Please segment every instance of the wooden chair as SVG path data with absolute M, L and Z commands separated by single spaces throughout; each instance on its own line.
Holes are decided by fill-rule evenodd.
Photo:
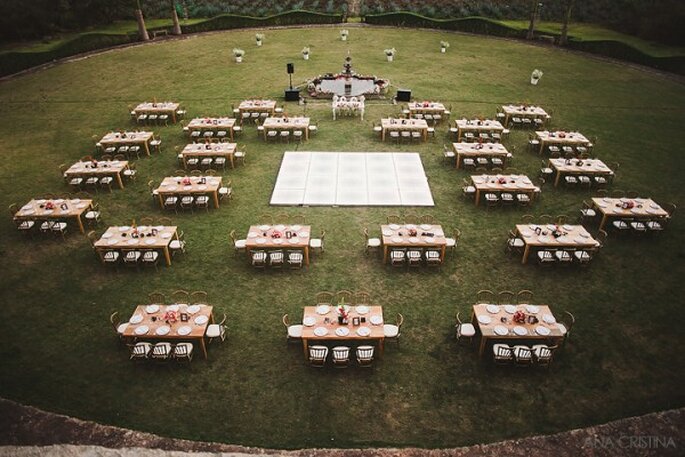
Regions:
M 512 349 L 515 365 L 521 367 L 528 367 L 532 365 L 533 361 L 533 356 L 531 348 L 527 346 L 521 345 L 515 345 Z
M 351 291 L 347 290 L 340 290 L 336 292 L 335 297 L 336 303 L 354 304 L 353 303 L 353 294 Z
M 279 213 L 274 216 L 273 220 L 274 220 L 276 224 L 280 224 L 287 225 L 289 224 L 289 215 L 286 213 Z
M 374 350 L 375 350 L 374 346 L 366 345 L 357 347 L 356 356 L 358 366 L 363 367 L 371 367 L 373 362 L 374 356 Z
M 388 224 L 402 224 L 402 221 L 399 215 L 393 214 L 389 215 L 386 218 Z
M 175 304 L 183 304 L 190 305 L 190 295 L 188 291 L 181 289 L 174 291 L 171 295 L 171 302 Z
M 426 224 L 430 225 L 435 224 L 435 218 L 431 215 L 424 215 L 420 217 L 420 223 L 422 224 Z
M 162 305 L 166 303 L 166 298 L 164 294 L 160 292 L 153 292 L 148 294 L 148 298 L 149 304 L 157 304 Z
M 272 225 L 274 222 L 272 215 L 269 213 L 264 213 L 259 216 L 258 220 L 258 224 L 263 225 Z
M 282 318 L 283 325 L 286 327 L 287 343 L 296 342 L 300 342 L 302 337 L 303 325 L 299 324 L 292 325 L 289 320 L 288 314 L 284 314 Z
M 505 290 L 498 293 L 498 297 L 497 304 L 502 305 L 512 304 L 517 303 L 515 299 L 516 295 L 514 292 L 506 290 Z
M 564 339 L 564 345 L 570 336 L 571 330 L 575 323 L 575 319 L 574 315 L 567 311 L 564 311 L 565 317 L 561 321 L 557 321 L 557 326 L 561 333 Z
M 505 344 L 493 344 L 493 359 L 496 364 L 505 365 L 509 364 L 513 361 L 514 355 L 511 347 Z
M 171 218 L 165 216 L 163 217 L 158 218 L 158 225 L 163 226 L 172 226 L 173 224 Z
M 230 237 L 232 241 L 232 243 L 234 247 L 234 254 L 237 256 L 239 252 L 246 252 L 246 244 L 247 240 L 245 239 L 237 239 L 235 234 L 235 230 L 231 230 L 229 234 Z
M 405 214 L 404 219 L 404 223 L 406 224 L 410 224 L 415 225 L 419 223 L 419 218 L 416 214 L 408 213 L 410 214 Z
M 357 305 L 369 305 L 370 303 L 370 295 L 368 292 L 362 291 L 356 291 L 354 295 L 354 303 Z
M 319 305 L 327 305 L 332 306 L 335 295 L 331 292 L 325 291 L 320 291 L 322 292 L 318 292 L 315 296 L 316 304 Z
M 113 312 L 110 316 L 110 322 L 114 330 L 118 337 L 120 342 L 124 342 L 124 333 L 128 327 L 129 323 L 127 322 L 121 322 L 118 316 L 118 312 Z
M 225 324 L 227 317 L 224 312 L 222 320 L 216 324 L 210 324 L 207 328 L 205 335 L 208 339 L 209 344 L 210 343 L 218 338 L 221 339 L 222 342 L 225 341 L 227 328 Z
M 369 249 L 380 249 L 381 245 L 382 244 L 380 239 L 378 238 L 370 238 L 369 235 L 368 228 L 364 227 L 363 229 L 363 233 L 366 241 L 365 252 L 368 256 Z
M 533 345 L 531 348 L 534 357 L 535 365 L 542 366 L 549 368 L 553 359 L 554 353 L 558 348 L 557 344 L 553 346 L 541 345 Z
M 208 305 L 208 292 L 199 290 L 197 291 L 193 291 L 189 296 L 189 303 L 192 305 Z
M 396 324 L 385 324 L 383 326 L 385 342 L 396 342 L 399 346 L 399 342 L 401 334 L 401 327 L 403 323 L 404 319 L 402 314 L 398 313 L 396 317 Z
M 456 312 L 456 323 L 455 327 L 456 331 L 455 335 L 458 342 L 466 341 L 470 344 L 473 340 L 476 334 L 475 328 L 473 324 L 469 323 L 464 323 L 460 318 L 460 312 Z
M 349 355 L 350 351 L 350 347 L 344 346 L 336 346 L 332 348 L 332 353 L 333 357 L 332 359 L 333 365 L 337 368 L 348 368 L 350 360 Z
M 533 292 L 529 290 L 522 290 L 517 293 L 516 298 L 517 296 L 517 304 L 532 304 L 533 302 Z
M 191 363 L 193 356 L 193 344 L 189 342 L 180 342 L 174 346 L 172 354 L 174 361 L 181 363 Z
M 313 346 L 309 346 L 309 361 L 311 366 L 319 368 L 323 368 L 325 365 L 329 350 L 328 347 L 324 346 L 315 345 Z
M 493 291 L 489 290 L 479 290 L 476 295 L 476 304 L 494 304 L 495 302 L 495 295 Z
M 321 238 L 310 238 L 309 246 L 312 250 L 313 252 L 319 250 L 322 254 L 324 251 L 324 239 L 326 232 L 325 230 L 322 230 L 320 237 Z
M 446 248 L 450 249 L 453 254 L 458 244 L 459 238 L 460 240 L 461 233 L 459 229 L 454 229 L 453 233 L 453 237 L 449 238 L 451 237 L 446 238 Z
M 304 225 L 307 223 L 306 220 L 306 216 L 303 214 L 295 214 L 297 215 L 292 215 L 290 218 L 291 224 L 296 225 Z

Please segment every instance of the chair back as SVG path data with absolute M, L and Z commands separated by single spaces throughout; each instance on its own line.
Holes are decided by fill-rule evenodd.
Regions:
M 117 332 L 118 334 L 118 328 L 120 324 L 120 321 L 118 317 L 118 312 L 113 312 L 110 316 L 110 322 L 116 334 Z
M 368 292 L 362 291 L 356 291 L 354 296 L 354 300 L 355 304 L 369 305 L 370 301 L 370 295 Z
M 330 292 L 324 291 L 321 292 L 318 292 L 315 297 L 317 306 L 318 305 L 332 305 L 334 296 L 334 294 Z
M 476 295 L 476 303 L 479 304 L 493 304 L 495 300 L 495 293 L 490 290 L 479 290 Z
M 208 304 L 208 293 L 205 291 L 195 291 L 190 294 L 189 299 L 190 297 L 190 304 Z
M 172 293 L 171 298 L 174 303 L 179 304 L 190 304 L 190 295 L 187 291 L 183 290 L 177 290 Z
M 517 303 L 520 304 L 532 304 L 533 294 L 533 292 L 529 290 L 522 290 L 517 293 Z
M 166 302 L 166 298 L 164 294 L 159 292 L 153 292 L 148 294 L 149 302 L 151 304 L 163 304 Z
M 333 359 L 334 364 L 341 366 L 346 366 L 349 362 L 349 356 L 350 348 L 345 346 L 337 346 L 332 349 Z
M 290 323 L 289 318 L 287 313 L 283 315 L 282 320 L 283 325 L 287 328 L 290 327 Z
M 498 293 L 498 304 L 503 305 L 516 303 L 515 297 L 517 295 L 513 293 L 515 292 L 505 290 Z
M 324 366 L 329 350 L 326 346 L 309 346 L 309 359 L 311 364 L 315 366 Z
M 357 361 L 360 366 L 369 366 L 372 364 L 374 355 L 374 346 L 369 346 L 363 345 L 365 346 L 359 346 L 356 351 Z
M 336 292 L 336 299 L 337 303 L 342 303 L 351 304 L 352 302 L 353 295 L 351 291 L 347 290 L 340 290 Z

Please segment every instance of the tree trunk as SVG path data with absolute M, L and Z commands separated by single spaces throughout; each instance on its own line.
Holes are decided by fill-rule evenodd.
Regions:
M 526 39 L 531 40 L 534 38 L 534 34 L 535 28 L 538 12 L 539 5 L 538 0 L 532 0 L 531 5 L 531 14 L 529 27 L 527 32 Z
M 140 1 L 136 0 L 136 4 L 137 8 L 135 12 L 136 20 L 137 20 L 139 37 L 141 41 L 148 41 L 150 40 L 145 24 L 142 10 L 140 5 Z
M 174 0 L 171 0 L 171 5 L 172 15 L 173 25 L 172 34 L 175 35 L 181 35 L 182 33 L 177 13 Z
M 566 0 L 566 8 L 564 18 L 562 25 L 561 32 L 559 40 L 559 45 L 564 46 L 568 45 L 568 26 L 571 18 L 572 10 L 575 4 L 575 0 Z

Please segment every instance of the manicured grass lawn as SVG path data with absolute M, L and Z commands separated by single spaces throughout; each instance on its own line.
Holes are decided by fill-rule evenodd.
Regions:
M 449 447 L 559 431 L 685 404 L 682 391 L 684 360 L 676 345 L 682 340 L 683 216 L 678 213 L 664 235 L 653 239 L 611 238 L 589 269 L 539 269 L 503 255 L 505 236 L 524 212 L 516 210 L 486 212 L 459 197 L 459 185 L 467 173 L 443 166 L 441 152 L 447 129 L 442 125 L 435 140 L 419 145 L 396 146 L 380 142 L 371 132 L 372 122 L 399 112 L 399 106 L 369 102 L 365 121 L 349 118 L 332 122 L 328 104 L 308 103 L 306 113 L 319 121 L 320 132 L 299 150 L 328 151 L 419 151 L 437 204 L 434 208 L 285 208 L 289 214 L 305 213 L 316 232 L 326 228 L 326 253 L 314 258 L 309 271 L 256 273 L 234 254 L 227 238 L 231 228 L 243 235 L 261 213 L 282 211 L 267 206 L 283 152 L 296 146 L 260 142 L 253 127 L 246 127 L 247 166 L 226 172 L 235 189 L 235 200 L 217 211 L 173 216 L 188 240 L 188 256 L 159 271 L 102 271 L 85 237 L 72 232 L 66 242 L 22 239 L 8 217 L 0 227 L 0 300 L 2 304 L 0 396 L 86 419 L 177 437 L 279 448 L 385 446 Z M 226 114 L 245 97 L 281 97 L 287 84 L 286 62 L 295 62 L 295 82 L 323 73 L 339 71 L 349 49 L 357 72 L 389 78 L 396 87 L 411 88 L 416 99 L 441 100 L 452 106 L 453 116 L 493 116 L 498 105 L 508 102 L 538 103 L 553 113 L 553 125 L 598 137 L 596 152 L 602 160 L 621 162 L 615 188 L 635 190 L 661 203 L 683 204 L 681 126 L 685 103 L 683 86 L 662 76 L 544 47 L 473 36 L 393 29 L 353 29 L 348 43 L 340 42 L 337 28 L 268 31 L 262 49 L 254 46 L 254 31 L 220 33 L 108 52 L 0 84 L 1 205 L 20 204 L 43 192 L 67 192 L 57 167 L 93 151 L 92 135 L 130 127 L 127 105 L 150 99 L 182 101 L 191 116 Z M 570 309 L 578 319 L 571 338 L 549 371 L 496 368 L 453 340 L 454 313 L 468 316 L 477 290 L 532 289 L 539 303 L 549 304 L 557 314 Z M 390 321 L 398 311 L 405 316 L 401 347 L 390 346 L 372 370 L 314 370 L 305 364 L 300 346 L 287 346 L 280 318 L 286 312 L 297 321 L 317 291 L 343 289 L 367 289 Z M 143 367 L 130 364 L 107 320 L 115 309 L 125 318 L 154 290 L 169 294 L 179 288 L 208 290 L 216 315 L 228 314 L 228 340 L 210 347 L 209 360 L 196 359 L 190 368 Z M 458 227 L 463 236 L 455 255 L 438 271 L 391 271 L 363 252 L 362 224 L 376 234 L 387 213 L 432 213 L 447 230 Z M 178 168 L 173 148 L 187 143 L 179 125 L 154 129 L 163 137 L 163 154 L 138 161 L 139 179 L 125 190 L 98 196 L 106 225 L 127 223 L 145 216 L 168 216 L 151 204 L 146 181 L 165 177 Z M 547 188 L 531 212 L 574 216 L 589 193 Z M 526 132 L 513 132 L 506 144 L 515 150 L 514 166 L 535 177 L 541 158 L 526 151 Z M 234 46 L 247 50 L 244 63 L 235 65 L 229 55 Z M 538 87 L 528 84 L 530 71 L 537 67 L 545 72 Z M 386 63 L 382 49 L 395 46 L 398 52 L 394 63 Z M 311 45 L 312 59 L 305 62 L 298 55 L 303 45 Z M 441 38 L 452 42 L 447 54 L 438 53 Z M 288 103 L 288 114 L 301 114 L 304 108 Z

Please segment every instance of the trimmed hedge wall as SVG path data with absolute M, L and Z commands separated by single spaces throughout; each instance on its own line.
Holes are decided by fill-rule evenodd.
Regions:
M 12 74 L 59 59 L 91 51 L 140 41 L 136 32 L 125 34 L 113 34 L 89 33 L 80 35 L 48 51 L 13 51 L 0 53 L 0 77 Z M 303 24 L 333 24 L 342 22 L 342 15 L 333 15 L 303 11 L 293 11 L 262 18 L 231 15 L 223 15 L 198 23 L 182 27 L 183 33 L 193 33 L 209 31 L 251 27 L 292 25 Z M 148 28 L 149 32 L 166 29 L 164 27 Z
M 433 19 L 409 12 L 400 12 L 365 16 L 364 21 L 369 24 L 424 28 L 442 29 L 512 38 L 525 38 L 526 31 L 512 28 L 486 18 L 476 17 L 452 19 Z M 650 56 L 635 48 L 625 43 L 611 40 L 583 41 L 569 37 L 568 48 L 639 64 L 678 74 L 685 75 L 685 56 L 659 57 Z M 541 35 L 553 35 L 558 38 L 558 34 L 541 33 Z

